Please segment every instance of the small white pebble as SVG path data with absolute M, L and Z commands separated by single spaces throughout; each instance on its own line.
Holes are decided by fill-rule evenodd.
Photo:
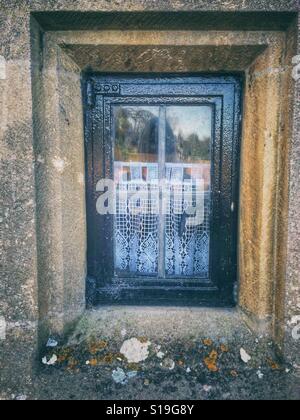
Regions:
M 160 351 L 160 352 L 157 353 L 157 357 L 160 359 L 164 359 L 162 358 L 166 355 L 164 353 Z
M 257 371 L 257 375 L 259 379 L 263 379 L 264 378 L 264 374 L 259 370 Z
M 251 357 L 242 347 L 240 350 L 240 355 L 242 360 L 245 364 L 249 363 L 250 359 L 251 361 Z
M 58 359 L 56 355 L 54 355 L 48 360 L 47 357 L 45 357 L 42 359 L 42 363 L 45 365 L 51 366 L 55 365 Z

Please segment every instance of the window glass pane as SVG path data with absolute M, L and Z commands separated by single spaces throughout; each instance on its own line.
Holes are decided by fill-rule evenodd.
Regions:
M 167 108 L 166 159 L 170 163 L 200 163 L 210 161 L 211 149 L 212 115 L 212 111 L 211 107 L 205 106 L 172 106 Z
M 171 277 L 198 277 L 209 278 L 210 242 L 211 180 L 212 109 L 207 106 L 169 106 L 166 112 L 167 117 L 166 126 L 166 188 L 169 195 L 166 216 L 166 249 L 165 254 L 166 276 Z
M 167 277 L 209 277 L 210 218 L 211 202 L 210 196 L 211 182 L 211 153 L 212 109 L 207 106 L 166 106 L 166 131 L 164 137 L 161 132 L 159 137 L 159 107 L 151 106 L 114 106 L 114 175 L 117 187 L 116 192 L 117 213 L 115 219 L 115 260 L 116 274 L 121 277 L 132 276 L 156 276 L 163 271 Z M 159 165 L 164 165 L 166 181 L 164 195 L 164 205 L 159 198 Z M 164 268 L 158 267 L 159 255 L 163 250 L 159 248 L 159 233 L 162 228 L 165 233 Z M 159 142 L 164 146 L 166 160 L 162 162 L 161 151 L 159 156 Z M 161 220 L 160 209 L 166 204 L 164 215 Z
M 157 107 L 145 106 L 119 106 L 115 108 L 115 161 L 140 162 L 158 162 L 158 130 L 159 108 Z
M 115 268 L 117 276 L 156 276 L 158 272 L 158 237 L 159 215 L 158 172 L 158 142 L 159 108 L 152 106 L 115 106 L 114 111 L 114 176 L 116 184 L 116 206 L 117 210 L 115 218 Z

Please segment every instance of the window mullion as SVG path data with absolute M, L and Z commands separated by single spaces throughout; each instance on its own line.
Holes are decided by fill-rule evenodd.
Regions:
M 166 106 L 160 106 L 159 119 L 159 131 L 158 135 L 159 147 L 158 169 L 159 187 L 159 247 L 158 270 L 158 274 L 159 278 L 165 278 L 165 217 L 163 205 L 164 203 L 163 197 L 164 191 L 164 184 L 166 169 L 165 171 L 166 157 Z

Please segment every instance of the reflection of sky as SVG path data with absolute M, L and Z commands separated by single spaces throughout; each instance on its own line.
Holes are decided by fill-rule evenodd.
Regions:
M 139 111 L 143 111 L 148 112 L 153 114 L 153 116 L 158 117 L 159 117 L 159 108 L 156 106 L 141 106 L 137 105 L 139 106 L 126 106 L 123 108 L 132 111 L 138 112 Z
M 207 106 L 172 106 L 167 108 L 167 118 L 170 124 L 175 135 L 178 136 L 179 132 L 181 132 L 185 138 L 192 134 L 197 134 L 200 139 L 211 137 L 211 133 L 212 113 L 211 108 Z

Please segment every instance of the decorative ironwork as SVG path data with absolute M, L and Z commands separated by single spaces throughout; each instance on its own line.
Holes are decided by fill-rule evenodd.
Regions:
M 107 95 L 119 95 L 120 93 L 120 85 L 117 83 L 104 83 L 102 84 L 97 84 L 97 92 L 98 94 Z
M 86 119 L 87 195 L 88 251 L 87 260 L 88 278 L 94 279 L 95 283 L 87 282 L 95 306 L 100 303 L 148 304 L 161 305 L 167 304 L 232 306 L 234 302 L 232 290 L 236 280 L 237 206 L 231 206 L 236 200 L 238 188 L 241 82 L 240 76 L 189 75 L 141 76 L 127 75 L 101 76 L 96 74 L 87 76 L 92 83 L 87 87 L 86 102 Z M 114 165 L 125 162 L 127 174 L 139 162 L 157 163 L 159 168 L 159 178 L 168 178 L 163 169 L 171 162 L 174 167 L 178 164 L 201 164 L 210 161 L 210 173 L 205 176 L 205 221 L 196 227 L 188 223 L 188 218 L 185 214 L 179 219 L 177 214 L 171 212 L 164 217 L 160 214 L 147 219 L 145 215 L 130 214 L 127 200 L 124 213 L 99 215 L 95 203 L 96 186 L 99 179 L 112 179 Z M 112 110 L 116 107 L 160 107 L 148 129 L 142 132 L 146 142 L 134 144 L 130 153 L 124 153 L 121 141 L 116 142 L 116 123 Z M 170 118 L 170 107 L 183 106 L 182 119 L 192 106 L 208 106 L 212 108 L 210 152 L 210 160 L 201 152 L 207 150 L 208 142 L 202 140 L 200 159 L 195 159 L 195 135 L 186 143 L 181 140 L 181 133 L 186 137 L 185 128 L 199 126 L 192 122 L 188 123 L 189 117 L 181 124 L 174 128 L 174 119 Z M 120 86 L 119 95 L 101 93 L 98 86 L 108 84 Z M 131 142 L 130 130 L 126 124 L 122 128 L 128 132 L 124 138 L 126 148 Z M 128 179 L 123 178 L 117 189 L 129 189 Z M 185 170 L 184 179 L 189 176 L 191 170 Z M 148 237 L 144 232 L 145 226 L 149 226 Z M 174 207 L 175 196 L 169 202 Z M 138 175 L 140 169 L 134 168 Z M 188 261 L 187 253 L 192 256 Z M 145 170 L 142 177 L 145 181 Z

